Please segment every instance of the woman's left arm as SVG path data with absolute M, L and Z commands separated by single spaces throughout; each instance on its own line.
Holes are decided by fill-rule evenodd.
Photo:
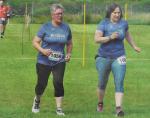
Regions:
M 66 46 L 66 57 L 65 58 L 66 62 L 69 62 L 71 57 L 72 50 L 73 46 L 72 40 L 73 39 L 69 40 Z
M 128 42 L 131 46 L 136 52 L 140 52 L 142 50 L 138 47 L 137 47 L 131 36 L 131 35 L 127 30 L 126 35 L 125 37 Z

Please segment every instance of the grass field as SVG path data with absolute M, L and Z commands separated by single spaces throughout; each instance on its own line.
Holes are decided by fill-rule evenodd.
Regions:
M 29 36 L 27 31 L 24 32 L 24 41 L 23 47 L 24 51 L 22 56 L 22 41 L 21 41 L 23 25 L 19 24 L 10 24 L 7 28 L 5 40 L 0 40 L 0 118 L 59 118 L 55 114 L 55 103 L 53 95 L 52 77 L 50 77 L 48 86 L 42 98 L 41 105 L 41 112 L 37 114 L 31 113 L 31 109 L 34 95 L 34 89 L 36 81 L 35 65 L 37 52 L 32 47 L 31 41 L 33 36 L 35 35 L 40 25 L 31 25 L 31 39 L 28 38 Z M 71 25 L 73 36 L 74 47 L 71 62 L 67 64 L 64 83 L 65 87 L 65 96 L 63 106 L 64 110 L 66 114 L 65 118 L 111 118 L 115 117 L 114 87 L 112 74 L 110 77 L 104 102 L 104 113 L 97 113 L 96 111 L 97 99 L 96 92 L 98 76 L 96 71 L 95 64 L 94 56 L 97 51 L 98 45 L 94 43 L 93 39 L 96 25 L 88 25 L 87 28 L 86 64 L 84 68 L 82 66 L 82 43 L 83 25 Z M 127 59 L 127 71 L 125 81 L 125 91 L 124 102 L 125 118 L 146 118 L 150 117 L 150 101 L 150 93 L 149 95 L 150 86 L 149 82 L 150 78 L 150 56 L 149 52 L 150 42 L 150 26 L 139 25 L 130 26 L 130 31 L 138 46 L 142 48 L 142 52 L 138 54 L 125 42 L 126 47 Z

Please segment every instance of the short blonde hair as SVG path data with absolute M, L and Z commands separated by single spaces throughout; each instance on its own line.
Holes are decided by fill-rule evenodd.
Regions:
M 60 9 L 64 10 L 64 7 L 60 4 L 52 4 L 50 7 L 50 9 L 51 15 L 56 9 Z

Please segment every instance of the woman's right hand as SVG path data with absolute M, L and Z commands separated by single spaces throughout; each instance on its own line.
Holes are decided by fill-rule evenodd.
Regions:
M 40 52 L 44 55 L 47 56 L 48 56 L 53 52 L 49 49 L 46 49 L 42 48 L 40 44 L 42 39 L 37 36 L 35 36 L 32 43 L 33 43 L 33 46 Z
M 42 49 L 41 53 L 46 56 L 48 56 L 52 53 L 50 49 Z
M 111 40 L 114 40 L 118 38 L 119 37 L 119 33 L 117 32 L 113 32 L 110 36 Z

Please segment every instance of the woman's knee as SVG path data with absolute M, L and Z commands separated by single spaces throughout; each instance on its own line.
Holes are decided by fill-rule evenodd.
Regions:
M 47 85 L 48 84 L 42 84 L 38 83 L 36 86 L 35 91 L 37 95 L 42 95 Z

